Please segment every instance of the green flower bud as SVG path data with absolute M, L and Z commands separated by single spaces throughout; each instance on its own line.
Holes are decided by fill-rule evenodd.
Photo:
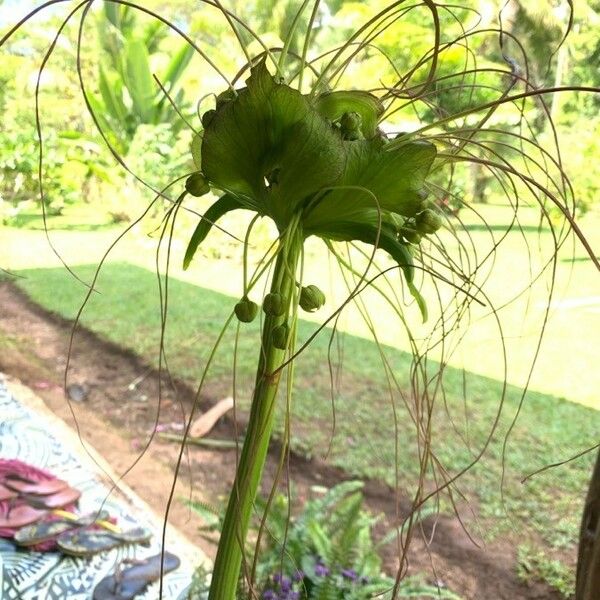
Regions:
M 240 322 L 247 323 L 252 322 L 255 318 L 258 312 L 258 305 L 254 302 L 250 300 L 246 297 L 243 297 L 235 306 L 234 311 L 237 317 Z
M 283 315 L 285 311 L 285 306 L 284 299 L 281 294 L 277 293 L 268 293 L 265 297 L 263 303 L 263 308 L 264 312 L 268 315 L 277 317 Z
M 418 232 L 425 234 L 433 234 L 442 226 L 442 217 L 435 211 L 428 208 L 416 215 L 415 219 Z
M 354 141 L 364 138 L 361 131 L 362 119 L 359 113 L 355 112 L 345 112 L 342 116 L 340 122 L 342 134 L 345 139 Z
M 287 347 L 289 331 L 288 327 L 285 323 L 274 328 L 272 332 L 272 342 L 275 347 L 284 351 Z
M 204 129 L 208 128 L 214 117 L 216 113 L 216 110 L 212 109 L 210 109 L 203 114 L 201 118 L 201 122 Z
M 301 288 L 299 303 L 300 307 L 307 312 L 314 312 L 319 309 L 325 304 L 326 298 L 323 292 L 315 285 L 309 285 Z
M 210 191 L 209 185 L 206 179 L 202 174 L 198 172 L 193 174 L 188 177 L 185 184 L 185 188 L 187 192 L 193 196 L 198 197 L 204 195 Z
M 412 244 L 419 244 L 422 236 L 415 230 L 407 227 L 402 227 L 400 231 L 403 238 L 408 242 Z

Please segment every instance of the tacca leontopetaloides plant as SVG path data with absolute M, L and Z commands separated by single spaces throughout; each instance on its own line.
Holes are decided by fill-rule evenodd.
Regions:
M 424 319 L 428 314 L 414 274 L 425 271 L 456 290 L 454 311 L 444 314 L 442 330 L 452 327 L 482 292 L 474 277 L 493 252 L 463 272 L 460 258 L 453 259 L 438 231 L 442 227 L 452 233 L 438 208 L 447 199 L 445 171 L 451 175 L 466 164 L 486 170 L 501 194 L 516 208 L 524 195 L 542 207 L 542 217 L 552 227 L 555 250 L 562 245 L 573 227 L 574 195 L 561 165 L 559 146 L 554 138 L 541 144 L 528 124 L 527 110 L 547 112 L 543 95 L 574 88 L 547 90 L 528 82 L 525 53 L 509 32 L 496 27 L 478 33 L 476 27 L 463 27 L 461 20 L 475 13 L 431 2 L 373 2 L 372 15 L 331 49 L 319 47 L 330 9 L 326 0 L 301 0 L 281 47 L 269 48 L 243 21 L 216 0 L 199 3 L 219 12 L 239 42 L 244 64 L 234 79 L 228 79 L 212 58 L 181 29 L 143 5 L 123 0 L 111 1 L 156 18 L 182 36 L 225 82 L 212 107 L 204 111 L 192 145 L 195 168 L 169 215 L 182 206 L 185 195 L 202 196 L 210 191 L 219 197 L 200 219 L 184 257 L 186 267 L 214 224 L 227 213 L 237 210 L 253 211 L 257 217 L 271 219 L 278 232 L 273 251 L 266 257 L 260 273 L 270 272 L 270 290 L 262 300 L 262 336 L 248 426 L 226 512 L 210 588 L 209 600 L 234 600 L 241 572 L 252 590 L 252 562 L 243 549 L 273 429 L 277 392 L 283 370 L 288 367 L 287 385 L 291 389 L 296 346 L 296 327 L 299 310 L 316 311 L 325 304 L 325 296 L 317 286 L 303 282 L 304 244 L 309 237 L 321 238 L 340 264 L 355 278 L 348 301 L 354 300 L 363 287 L 376 284 L 383 271 L 369 272 L 379 249 L 391 256 Z M 416 425 L 422 469 L 437 467 L 439 488 L 448 488 L 483 456 L 487 442 L 459 474 L 447 475 L 431 450 L 429 433 L 431 404 L 411 415 Z M 407 61 L 400 38 L 390 41 L 390 32 L 403 19 L 412 18 L 416 10 L 430 25 L 431 40 Z M 77 62 L 85 102 L 102 136 L 123 167 L 129 168 L 111 145 L 84 85 L 79 48 L 92 0 L 83 0 L 72 8 L 64 24 L 80 10 Z M 243 294 L 233 312 L 242 324 L 258 317 L 257 276 L 248 278 L 244 248 Z M 370 89 L 357 90 L 345 76 L 349 69 L 376 54 L 384 71 Z M 502 61 L 479 67 L 468 45 L 478 35 L 498 36 Z M 421 107 L 429 119 L 409 132 L 390 131 L 389 123 L 398 112 L 411 111 L 419 118 Z M 369 245 L 367 269 L 358 272 L 337 243 L 353 246 Z M 456 73 L 438 72 L 438 65 L 457 48 L 463 48 L 465 59 Z M 505 119 L 494 120 L 499 109 L 513 108 L 522 128 L 504 128 Z M 422 477 L 412 506 L 417 510 L 427 500 Z M 553 205 L 567 227 L 557 227 L 548 210 Z M 396 596 L 405 565 L 403 557 L 391 595 Z M 453 90 L 465 101 L 440 106 Z M 415 344 L 415 377 L 425 378 Z M 28 17 L 0 38 L 3 45 Z M 396 311 L 408 331 L 410 327 L 397 301 Z M 323 323 L 331 322 L 344 306 L 335 309 Z M 556 252 L 541 270 L 554 267 Z M 585 239 L 580 236 L 593 261 L 597 262 Z M 37 10 L 66 0 L 50 0 Z M 410 532 L 403 541 L 403 553 L 410 540 Z M 54 48 L 51 44 L 41 69 Z M 170 200 L 165 190 L 157 197 Z M 459 241 L 459 255 L 467 251 Z
M 390 141 L 376 126 L 385 108 L 375 96 L 363 91 L 331 91 L 307 96 L 270 74 L 264 56 L 252 67 L 244 88 L 226 91 L 217 97 L 216 106 L 204 113 L 198 171 L 185 182 L 187 191 L 195 195 L 208 192 L 209 187 L 225 193 L 208 209 L 193 236 L 185 257 L 186 266 L 214 222 L 231 210 L 246 209 L 273 220 L 279 233 L 275 262 L 271 276 L 271 288 L 261 304 L 265 315 L 257 373 L 248 426 L 235 481 L 227 509 L 213 573 L 212 598 L 234 598 L 242 560 L 240 541 L 245 539 L 270 440 L 275 412 L 274 406 L 282 367 L 294 344 L 298 306 L 310 311 L 320 308 L 325 298 L 316 286 L 301 286 L 299 268 L 305 239 L 315 235 L 329 241 L 364 242 L 387 251 L 402 268 L 407 286 L 424 310 L 424 303 L 415 286 L 411 243 L 440 228 L 441 219 L 425 198 L 423 184 L 437 152 L 432 143 L 404 135 Z M 239 320 L 246 323 L 256 318 L 257 306 L 246 292 L 234 310 Z

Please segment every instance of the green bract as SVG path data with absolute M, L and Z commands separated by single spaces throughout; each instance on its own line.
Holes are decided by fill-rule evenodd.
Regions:
M 204 133 L 202 145 L 202 170 L 213 186 L 236 196 L 246 207 L 273 218 L 280 230 L 284 229 L 294 213 L 303 208 L 307 201 L 326 186 L 334 184 L 343 172 L 344 160 L 341 138 L 311 105 L 309 99 L 290 87 L 275 82 L 263 62 L 252 69 L 246 88 L 239 90 L 235 98 L 218 104 L 216 111 Z
M 214 222 L 228 211 L 239 208 L 248 209 L 273 220 L 281 233 L 294 218 L 304 238 L 315 235 L 325 239 L 344 241 L 360 241 L 375 245 L 387 251 L 403 269 L 408 283 L 412 282 L 412 257 L 401 231 L 406 219 L 414 219 L 423 209 L 423 185 L 437 152 L 433 144 L 404 136 L 391 143 L 376 127 L 384 109 L 379 100 L 370 93 L 359 91 L 328 92 L 316 97 L 305 95 L 274 78 L 269 72 L 264 60 L 252 68 L 245 88 L 226 91 L 218 97 L 215 108 L 207 112 L 202 120 L 205 131 L 195 139 L 194 158 L 200 161 L 200 170 L 212 188 L 225 193 L 207 212 L 197 228 L 187 250 L 184 265 L 188 265 L 199 243 L 205 238 Z

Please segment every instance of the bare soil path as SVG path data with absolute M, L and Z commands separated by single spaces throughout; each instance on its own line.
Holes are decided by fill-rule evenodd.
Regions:
M 159 381 L 159 374 L 135 356 L 83 329 L 78 330 L 72 355 L 69 382 L 83 385 L 88 395 L 84 401 L 68 403 L 62 389 L 71 324 L 33 304 L 11 282 L 0 282 L 0 371 L 18 379 L 37 393 L 54 413 L 80 432 L 82 439 L 89 443 L 104 457 L 117 473 L 124 473 L 135 463 L 125 477 L 126 483 L 158 513 L 164 513 L 173 480 L 174 467 L 179 449 L 177 445 L 155 438 L 147 451 L 138 459 L 156 423 L 179 423 L 192 405 L 195 391 L 183 381 Z M 434 540 L 428 545 L 421 539 L 415 539 L 410 556 L 410 573 L 427 573 L 431 582 L 436 580 L 469 600 L 558 600 L 562 597 L 543 584 L 525 585 L 518 581 L 515 568 L 516 545 L 503 539 L 482 549 L 473 545 L 456 520 L 443 517 L 436 524 Z M 224 499 L 233 480 L 236 450 L 219 450 L 189 447 L 177 485 L 169 520 L 210 556 L 215 549 L 198 534 L 199 520 L 182 501 L 191 497 L 216 505 Z M 326 464 L 292 456 L 289 473 L 301 498 L 308 495 L 312 485 L 331 485 L 348 478 L 345 473 Z M 371 510 L 385 513 L 389 523 L 396 513 L 393 489 L 371 480 L 365 487 L 366 502 Z M 234 423 L 222 418 L 210 435 L 216 438 L 234 438 Z M 265 490 L 269 489 L 278 459 L 277 448 L 273 448 L 266 469 Z M 395 550 L 391 548 L 385 558 L 386 567 L 393 572 L 398 565 Z M 208 409 L 217 399 L 201 398 L 200 410 Z M 159 385 L 162 399 L 158 410 Z

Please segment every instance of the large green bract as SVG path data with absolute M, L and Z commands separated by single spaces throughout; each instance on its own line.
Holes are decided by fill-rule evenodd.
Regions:
M 375 127 L 384 110 L 380 103 L 373 95 L 360 91 L 332 92 L 313 98 L 273 79 L 264 60 L 253 68 L 244 88 L 222 95 L 215 110 L 206 115 L 204 133 L 194 141 L 194 155 L 211 186 L 225 193 L 208 211 L 195 232 L 186 253 L 185 266 L 189 265 L 195 251 L 210 230 L 211 225 L 227 212 L 239 208 L 249 209 L 273 219 L 281 233 L 295 216 L 299 216 L 304 237 L 315 235 L 323 238 L 340 241 L 359 241 L 375 244 L 390 253 L 403 269 L 408 282 L 412 282 L 411 255 L 408 242 L 402 238 L 400 230 L 406 219 L 412 218 L 425 208 L 423 185 L 436 154 L 435 145 L 412 139 L 388 149 L 388 139 Z M 340 122 L 346 114 L 355 114 L 361 124 L 361 139 L 348 139 Z

